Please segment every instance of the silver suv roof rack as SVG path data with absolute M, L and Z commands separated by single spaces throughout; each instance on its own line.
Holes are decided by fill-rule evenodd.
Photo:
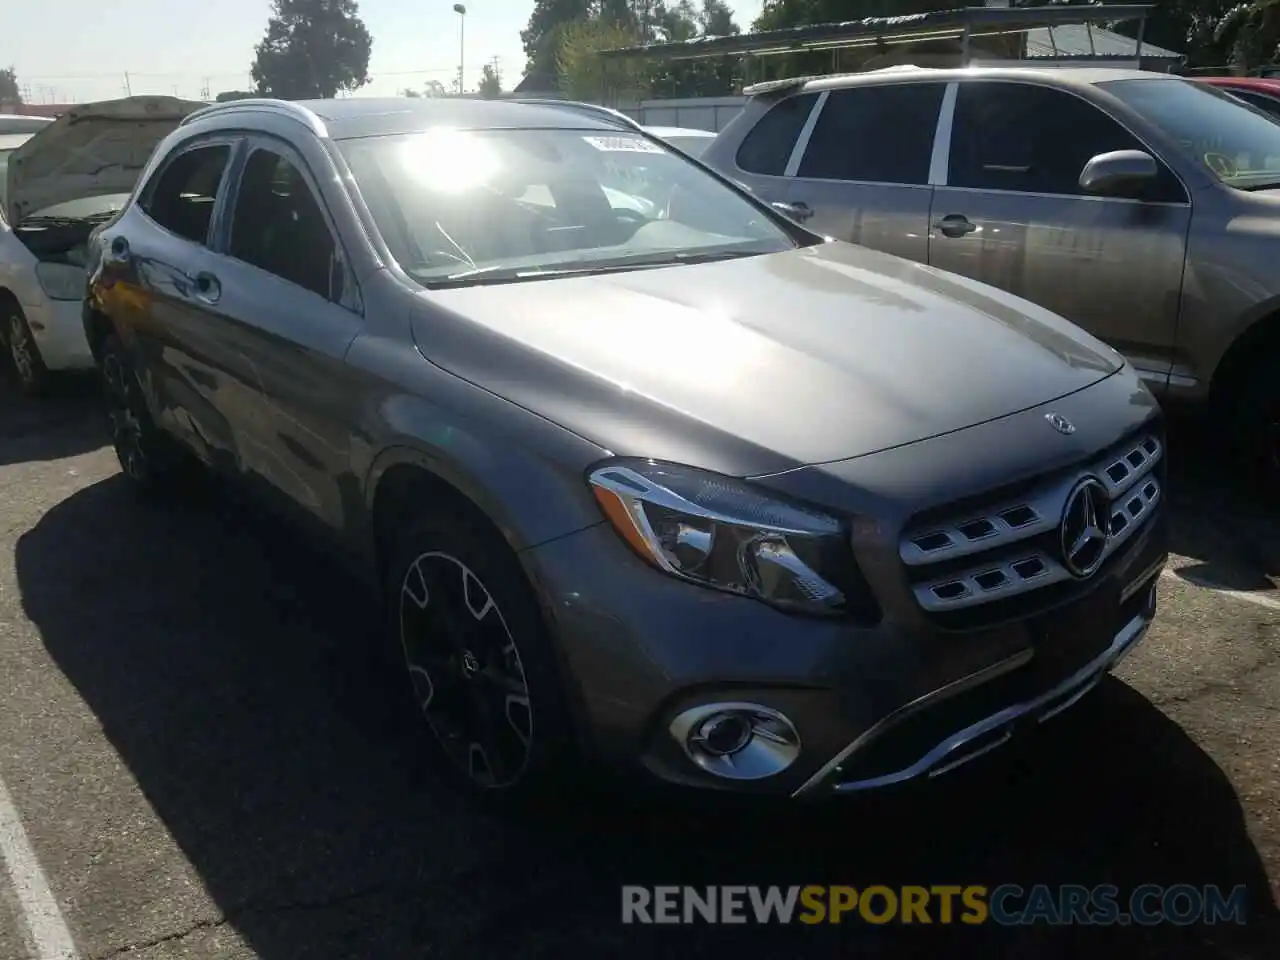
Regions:
M 763 82 L 743 87 L 744 96 L 766 96 L 772 94 L 782 93 L 799 88 L 810 82 L 824 80 L 839 80 L 884 73 L 927 71 L 931 68 L 908 64 L 885 66 L 874 70 L 802 76 Z

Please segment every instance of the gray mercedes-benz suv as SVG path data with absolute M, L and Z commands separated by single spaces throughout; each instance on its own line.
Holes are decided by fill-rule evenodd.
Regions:
M 1157 402 L 1117 353 L 1048 311 L 977 282 L 812 234 L 642 131 L 552 107 L 497 102 L 352 99 L 306 103 L 243 100 L 195 112 L 157 148 L 127 209 L 95 234 L 84 326 L 102 371 L 116 448 L 125 473 L 141 490 L 177 492 L 191 463 L 238 481 L 351 561 L 386 600 L 389 646 L 402 660 L 443 766 L 479 792 L 519 798 L 583 759 L 694 786 L 822 797 L 932 775 L 962 763 L 1074 703 L 1141 639 L 1154 614 L 1156 581 L 1166 557 L 1161 510 L 1164 441 Z

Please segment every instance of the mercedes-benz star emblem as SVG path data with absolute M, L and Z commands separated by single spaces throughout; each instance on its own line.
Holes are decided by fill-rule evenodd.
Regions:
M 1074 433 L 1076 428 L 1072 422 L 1066 418 L 1056 413 L 1045 413 L 1045 418 L 1055 430 L 1064 435 L 1070 435 Z
M 1098 479 L 1087 477 L 1079 482 L 1072 490 L 1067 499 L 1060 527 L 1060 540 L 1063 560 L 1068 571 L 1077 578 L 1084 579 L 1095 573 L 1104 558 L 1110 527 L 1110 504 L 1106 489 Z

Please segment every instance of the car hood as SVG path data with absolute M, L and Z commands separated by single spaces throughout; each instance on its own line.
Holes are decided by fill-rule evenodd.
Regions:
M 974 281 L 850 244 L 830 242 L 777 254 L 621 273 L 432 291 L 421 296 L 447 313 L 450 323 L 434 309 L 415 313 L 415 336 L 425 357 L 620 454 L 669 459 L 743 475 L 849 458 L 958 430 L 1036 406 L 1087 387 L 1124 367 L 1120 355 L 1067 321 L 1030 303 Z M 486 341 L 464 343 L 449 331 L 470 327 Z
M 7 168 L 6 211 L 10 223 L 17 223 L 30 214 L 64 202 L 101 195 L 131 193 L 137 179 L 156 145 L 188 115 L 206 104 L 159 96 L 140 96 L 76 106 L 39 131 L 10 155 Z

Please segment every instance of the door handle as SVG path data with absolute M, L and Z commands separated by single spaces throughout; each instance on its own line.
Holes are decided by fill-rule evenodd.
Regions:
M 196 274 L 192 279 L 195 297 L 204 302 L 212 304 L 219 300 L 221 291 L 220 283 L 215 275 L 206 271 L 202 271 Z
M 963 214 L 950 214 L 935 222 L 931 225 L 945 236 L 951 238 L 958 238 L 978 230 L 977 225 L 971 222 Z
M 772 203 L 773 208 L 787 216 L 797 221 L 802 222 L 812 217 L 814 212 L 811 207 L 802 201 L 796 202 L 785 202 L 779 201 Z

